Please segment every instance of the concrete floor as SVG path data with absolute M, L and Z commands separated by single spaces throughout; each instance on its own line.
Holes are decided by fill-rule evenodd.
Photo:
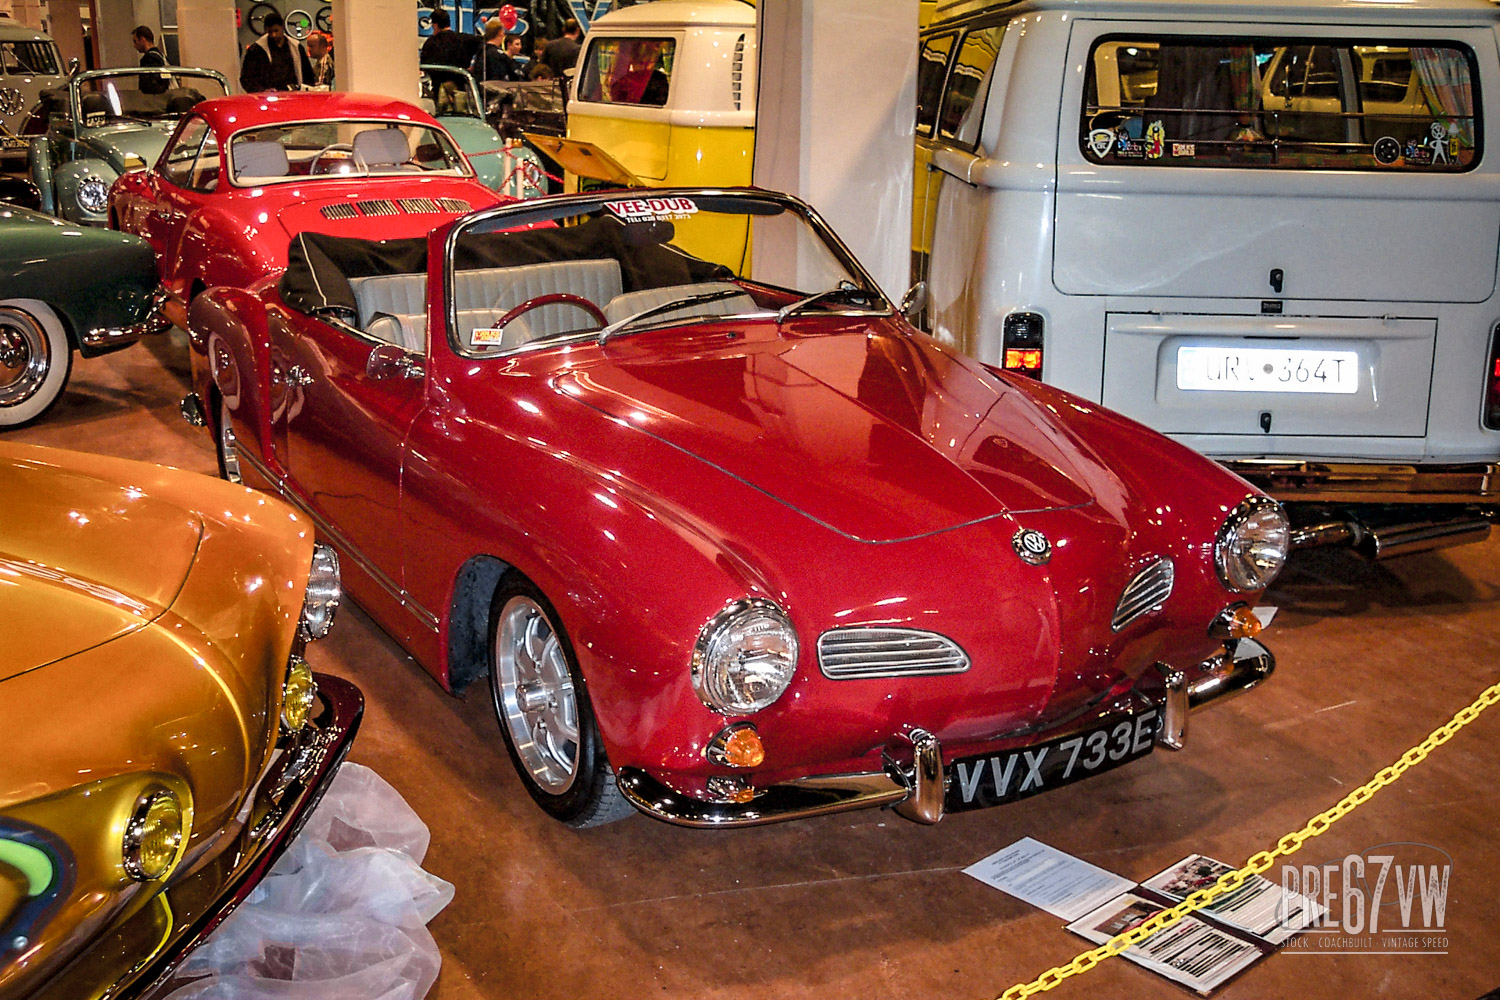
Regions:
M 352 756 L 383 774 L 432 826 L 427 868 L 457 885 L 455 902 L 431 924 L 445 961 L 432 998 L 855 997 L 986 998 L 1071 957 L 1086 946 L 1057 919 L 960 874 L 962 868 L 1027 834 L 1131 878 L 1141 879 L 1197 851 L 1237 864 L 1333 803 L 1442 722 L 1500 674 L 1500 544 L 1492 543 L 1373 566 L 1340 552 L 1315 553 L 1293 565 L 1268 600 L 1282 609 L 1266 639 L 1280 660 L 1274 680 L 1254 694 L 1194 717 L 1188 747 L 1007 808 L 961 814 L 924 829 L 882 812 L 857 813 L 742 832 L 692 832 L 638 818 L 579 833 L 553 824 L 530 802 L 512 771 L 483 689 L 460 701 L 445 694 L 358 610 L 346 605 L 330 639 L 312 648 L 316 668 L 352 678 L 365 692 L 369 711 Z M 1428 761 L 1310 845 L 1295 860 L 1312 865 L 1392 842 L 1430 843 L 1452 857 L 1445 956 L 1275 954 L 1220 991 L 1221 998 L 1393 996 L 1471 1000 L 1500 983 L 1500 848 L 1496 848 L 1499 710 L 1483 716 Z M 4 438 L 147 459 L 210 474 L 214 468 L 208 436 L 178 418 L 187 365 L 181 343 L 162 338 L 109 357 L 77 364 L 69 391 L 47 419 Z M 1177 997 L 1180 988 L 1115 959 L 1052 995 Z

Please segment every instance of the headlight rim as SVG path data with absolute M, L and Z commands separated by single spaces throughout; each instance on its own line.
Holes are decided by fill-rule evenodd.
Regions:
M 1275 581 L 1284 567 L 1290 551 L 1290 544 L 1286 546 L 1281 559 L 1281 564 L 1265 581 L 1250 585 L 1243 585 L 1235 580 L 1231 571 L 1228 558 L 1228 543 L 1251 517 L 1264 511 L 1273 511 L 1280 516 L 1289 542 L 1290 524 L 1282 504 L 1265 494 L 1253 493 L 1245 496 L 1229 513 L 1218 529 L 1213 546 L 1213 561 L 1216 574 L 1221 584 L 1232 593 L 1246 593 L 1263 590 Z
M 170 875 L 181 859 L 187 832 L 187 812 L 179 795 L 172 789 L 160 784 L 151 784 L 141 790 L 137 797 L 121 838 L 121 856 L 122 866 L 129 877 L 137 882 L 158 882 Z M 146 868 L 142 854 L 146 836 L 145 825 L 156 802 L 164 798 L 172 802 L 177 814 L 177 828 L 175 832 L 172 856 L 161 870 L 154 873 Z
M 315 542 L 298 623 L 299 634 L 305 642 L 310 642 L 325 638 L 330 631 L 342 598 L 341 565 L 337 552 L 332 546 Z M 320 604 L 315 612 L 312 607 L 315 599 Z M 320 571 L 320 561 L 325 564 Z
M 75 200 L 81 209 L 92 214 L 102 214 L 107 210 L 110 185 L 105 179 L 94 174 L 89 174 L 80 181 L 75 191 Z M 92 189 L 96 186 L 102 189 L 102 196 L 95 205 L 91 199 L 86 200 L 84 193 L 86 189 Z
M 776 602 L 764 597 L 747 596 L 729 602 L 700 628 L 693 650 L 690 667 L 692 685 L 701 702 L 712 711 L 722 716 L 738 716 L 753 715 L 774 705 L 790 688 L 795 679 L 802 650 L 802 645 L 791 617 Z M 718 632 L 727 627 L 738 617 L 749 612 L 769 613 L 779 618 L 786 628 L 791 640 L 792 666 L 785 683 L 777 694 L 763 705 L 753 707 L 719 703 L 708 689 L 706 681 L 706 654 Z

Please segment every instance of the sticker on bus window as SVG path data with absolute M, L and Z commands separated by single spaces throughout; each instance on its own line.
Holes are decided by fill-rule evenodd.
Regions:
M 1150 159 L 1159 159 L 1165 154 L 1166 135 L 1163 123 L 1159 120 L 1151 122 L 1146 131 L 1146 145 L 1145 156 Z
M 1399 140 L 1392 136 L 1383 136 L 1374 143 L 1372 149 L 1372 155 L 1377 162 L 1383 165 L 1392 165 L 1402 156 L 1402 146 Z
M 1171 154 L 1173 157 L 1188 158 L 1192 158 L 1196 156 L 1196 150 L 1195 143 L 1177 143 L 1175 142 L 1171 144 Z
M 470 335 L 470 347 L 490 347 L 503 346 L 503 330 L 494 328 L 475 328 Z
M 1108 155 L 1114 147 L 1117 135 L 1113 129 L 1103 128 L 1095 128 L 1088 133 L 1088 148 L 1097 158 L 1102 158 Z
M 632 199 L 608 202 L 607 208 L 627 223 L 657 221 L 674 221 L 689 218 L 700 210 L 693 200 L 685 197 L 657 197 Z

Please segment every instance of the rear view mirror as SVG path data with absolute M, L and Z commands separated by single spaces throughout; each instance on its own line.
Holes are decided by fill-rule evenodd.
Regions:
M 394 378 L 406 379 L 421 378 L 423 374 L 422 359 L 417 355 L 394 345 L 387 344 L 376 347 L 367 358 L 366 375 L 375 380 Z
M 922 281 L 912 285 L 903 296 L 898 307 L 899 311 L 909 322 L 916 324 L 918 319 L 925 309 L 928 301 L 928 287 L 926 282 Z

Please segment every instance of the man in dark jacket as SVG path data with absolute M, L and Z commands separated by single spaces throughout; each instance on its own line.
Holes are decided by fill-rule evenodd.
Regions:
M 433 34 L 423 42 L 419 56 L 419 63 L 426 65 L 444 65 L 459 68 L 468 68 L 478 48 L 478 36 L 463 35 L 451 29 L 451 17 L 446 10 L 439 8 L 431 11 L 430 18 Z
M 515 57 L 520 54 L 522 40 L 520 35 L 505 35 L 503 25 L 497 16 L 486 23 L 484 35 L 485 43 L 469 69 L 478 81 L 520 81 L 526 79 Z
M 549 67 L 556 77 L 562 77 L 566 70 L 572 69 L 576 64 L 579 55 L 581 30 L 577 19 L 570 18 L 565 21 L 562 36 L 547 43 L 541 57 L 542 63 Z
M 246 49 L 242 62 L 240 77 L 241 88 L 247 93 L 296 89 L 313 79 L 314 71 L 301 44 L 286 35 L 283 18 L 279 13 L 271 12 L 264 20 L 265 34 Z
M 132 31 L 132 42 L 140 57 L 139 66 L 144 67 L 165 67 L 167 63 L 163 53 L 154 45 L 154 34 L 151 28 L 145 25 L 139 25 Z M 170 87 L 170 78 L 165 75 L 145 74 L 139 78 L 138 87 L 144 94 L 162 94 Z

